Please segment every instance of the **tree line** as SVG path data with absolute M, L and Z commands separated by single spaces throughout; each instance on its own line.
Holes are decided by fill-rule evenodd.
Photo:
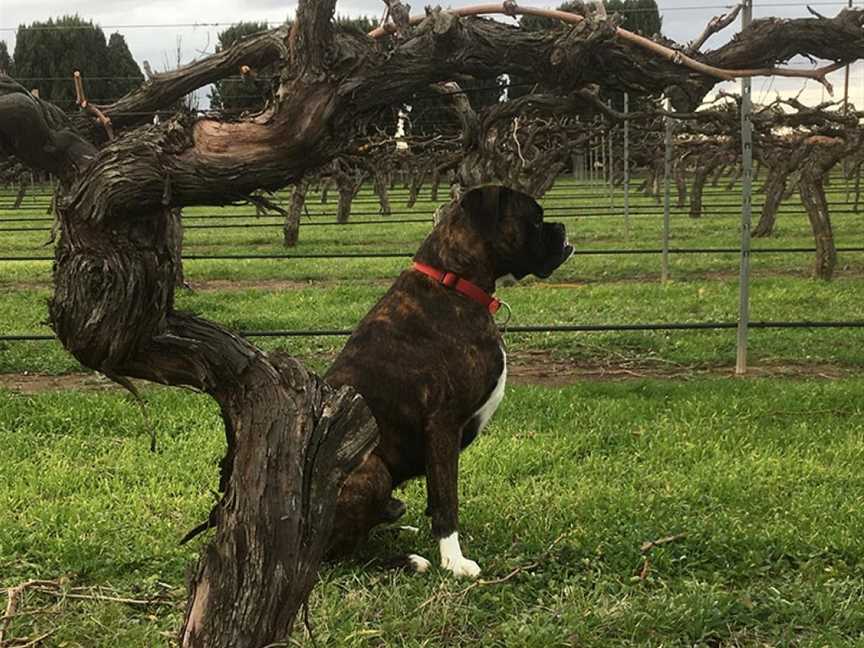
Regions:
M 0 70 L 22 81 L 28 88 L 38 90 L 39 96 L 68 110 L 74 107 L 76 97 L 71 75 L 78 69 L 85 79 L 88 96 L 94 103 L 107 103 L 141 85 L 145 77 L 132 55 L 123 35 L 115 31 L 107 40 L 101 27 L 76 15 L 70 15 L 18 27 L 14 52 L 11 57 L 6 42 L 0 40 Z

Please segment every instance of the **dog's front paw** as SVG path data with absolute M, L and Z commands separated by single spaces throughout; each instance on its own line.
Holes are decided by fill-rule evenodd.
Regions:
M 451 572 L 456 578 L 469 578 L 473 579 L 478 577 L 482 571 L 479 566 L 475 561 L 462 557 L 442 561 L 442 567 Z
M 457 531 L 439 539 L 439 545 L 441 560 L 441 566 L 452 573 L 457 577 L 476 578 L 480 573 L 480 569 L 477 563 L 464 557 L 462 553 Z

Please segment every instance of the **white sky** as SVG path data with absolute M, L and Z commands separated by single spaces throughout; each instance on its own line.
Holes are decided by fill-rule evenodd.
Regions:
M 295 12 L 296 2 L 287 3 L 275 0 L 247 0 L 243 3 L 224 0 L 158 0 L 151 2 L 136 0 L 72 0 L 0 0 L 0 39 L 7 42 L 10 52 L 14 51 L 15 29 L 18 25 L 74 13 L 101 25 L 107 36 L 114 31 L 122 32 L 137 62 L 149 60 L 154 69 L 164 69 L 167 63 L 174 66 L 179 38 L 183 63 L 213 51 L 219 32 L 227 26 L 213 23 L 229 23 L 245 20 L 279 23 Z M 711 17 L 723 13 L 729 0 L 658 0 L 663 18 L 664 33 L 681 44 L 697 37 Z M 756 78 L 753 83 L 754 100 L 758 102 L 773 98 L 776 94 L 795 95 L 803 88 L 802 102 L 815 103 L 827 98 L 820 84 L 796 79 L 772 79 Z M 807 16 L 806 2 L 801 0 L 754 0 L 754 18 L 769 16 L 792 17 Z M 384 4 L 379 0 L 346 0 L 338 3 L 337 13 L 348 15 L 380 15 Z M 864 64 L 855 64 L 852 69 L 850 85 L 850 101 L 864 108 Z M 846 1 L 814 0 L 808 4 L 821 13 L 832 16 L 846 5 Z M 843 71 L 838 71 L 830 77 L 835 87 L 835 98 L 843 98 Z M 736 29 L 731 27 L 709 41 L 708 48 L 724 43 Z M 553 6 L 561 3 L 547 0 L 520 0 L 523 6 Z M 462 0 L 453 6 L 478 4 L 480 0 Z M 737 90 L 737 84 L 724 84 L 729 91 Z M 795 67 L 802 67 L 806 62 L 796 62 Z

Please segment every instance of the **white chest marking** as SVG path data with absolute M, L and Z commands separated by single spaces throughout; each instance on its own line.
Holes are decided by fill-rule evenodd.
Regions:
M 500 404 L 504 396 L 507 374 L 507 363 L 506 354 L 503 348 L 501 348 L 503 367 L 502 371 L 495 386 L 489 398 L 477 411 L 472 418 L 476 419 L 478 423 L 477 433 L 480 433 L 491 418 Z

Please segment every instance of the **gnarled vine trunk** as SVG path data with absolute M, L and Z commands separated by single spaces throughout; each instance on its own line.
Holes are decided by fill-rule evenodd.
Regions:
M 19 209 L 26 195 L 28 185 L 22 181 L 19 185 L 19 188 L 16 195 L 12 209 Z
M 679 209 L 683 209 L 687 203 L 687 188 L 685 168 L 687 164 L 682 160 L 680 159 L 675 162 L 674 171 L 677 193 L 676 207 Z
M 417 165 L 412 168 L 409 194 L 406 205 L 409 209 L 415 206 L 420 194 L 423 185 L 428 178 L 429 173 L 435 166 L 435 160 L 433 159 L 425 163 Z
M 803 162 L 808 147 L 797 145 L 786 141 L 772 142 L 770 146 L 762 146 L 759 152 L 762 163 L 767 169 L 763 190 L 765 197 L 759 221 L 752 231 L 752 237 L 767 237 L 773 233 L 779 208 L 783 201 L 787 199 L 794 188 L 794 183 L 790 186 L 789 177 Z
M 777 213 L 785 195 L 788 170 L 779 166 L 769 166 L 765 183 L 763 187 L 764 199 L 759 221 L 752 231 L 752 237 L 767 237 L 773 234 Z
M 434 164 L 432 171 L 431 185 L 430 192 L 430 202 L 438 202 L 438 194 L 441 181 L 441 172 L 440 165 Z
M 389 196 L 389 182 L 388 175 L 385 171 L 373 170 L 371 174 L 373 178 L 373 186 L 379 202 L 379 211 L 382 216 L 390 216 L 392 212 Z
M 327 204 L 328 200 L 328 196 L 329 190 L 333 182 L 332 177 L 328 176 L 322 178 L 320 182 L 320 202 L 323 204 Z
M 174 309 L 173 298 L 178 261 L 175 243 L 179 234 L 178 210 L 166 207 L 135 213 L 132 196 L 128 197 L 129 213 L 120 209 L 122 198 L 115 196 L 115 209 L 107 212 L 91 202 L 108 193 L 114 167 L 109 156 L 91 165 L 86 187 L 80 185 L 64 190 L 59 203 L 61 234 L 55 257 L 55 292 L 49 306 L 52 326 L 65 347 L 81 362 L 125 384 L 127 376 L 195 388 L 210 394 L 220 405 L 227 435 L 227 453 L 222 465 L 221 487 L 225 495 L 210 517 L 218 532 L 205 548 L 193 583 L 182 638 L 184 647 L 261 646 L 287 637 L 296 612 L 311 590 L 331 526 L 335 500 L 342 479 L 373 448 L 378 432 L 363 401 L 349 389 L 336 392 L 293 362 L 277 364 L 245 340 L 218 325 Z M 178 144 L 164 139 L 162 147 Z
M 179 288 L 184 288 L 188 287 L 185 280 L 183 260 L 182 261 L 183 238 L 183 231 L 182 214 L 180 209 L 173 209 L 171 215 L 173 222 L 172 226 L 167 229 L 166 236 L 169 244 L 173 249 L 172 255 L 174 260 L 174 266 L 175 286 Z
M 301 217 L 305 207 L 309 182 L 304 178 L 294 185 L 288 209 L 286 212 L 283 228 L 283 245 L 286 247 L 295 247 L 298 241 Z
M 338 191 L 338 201 L 336 217 L 337 222 L 341 224 L 347 223 L 351 214 L 353 200 L 361 188 L 366 176 L 365 171 L 342 160 L 335 160 L 332 166 L 332 177 Z
M 221 504 L 215 511 L 218 524 L 216 535 L 204 550 L 190 592 L 181 638 L 183 648 L 224 648 L 264 646 L 287 639 L 300 606 L 305 602 L 317 578 L 318 566 L 330 537 L 337 493 L 346 475 L 370 452 L 377 438 L 377 428 L 363 401 L 350 390 L 335 391 L 292 360 L 285 363 L 256 362 L 245 374 L 241 387 L 223 402 L 223 414 L 235 430 L 242 430 L 243 438 L 237 440 L 230 480 Z
M 829 209 L 824 187 L 825 180 L 832 169 L 845 153 L 845 146 L 842 140 L 827 137 L 815 136 L 808 139 L 805 145 L 806 151 L 801 169 L 799 184 L 799 194 L 807 212 L 813 234 L 816 249 L 813 272 L 815 277 L 825 280 L 831 280 L 836 266 L 837 255 L 830 218 Z
M 722 160 L 714 153 L 698 159 L 693 174 L 693 182 L 691 192 L 689 217 L 694 219 L 702 217 L 703 208 L 703 193 L 706 182 L 715 169 L 721 164 Z

